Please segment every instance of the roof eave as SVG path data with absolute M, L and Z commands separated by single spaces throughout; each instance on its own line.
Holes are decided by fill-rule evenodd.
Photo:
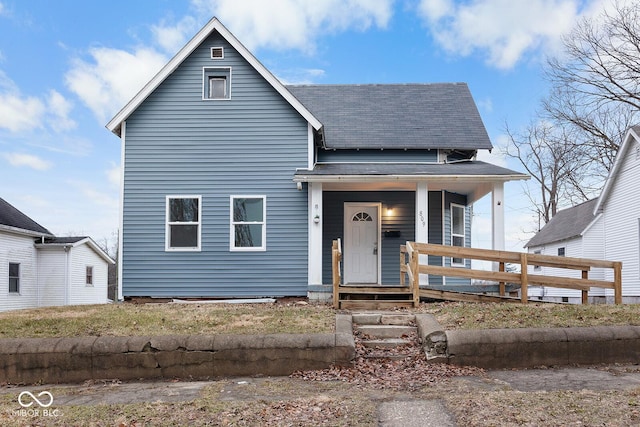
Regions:
M 636 131 L 636 128 L 630 127 L 623 140 L 623 143 L 615 158 L 613 166 L 607 178 L 604 186 L 599 197 L 593 212 L 595 215 L 603 209 L 606 199 L 607 199 L 612 187 L 619 169 L 620 169 L 623 162 L 624 155 L 632 139 L 640 142 L 640 137 Z
M 49 233 L 45 233 L 32 230 L 29 230 L 11 226 L 0 224 L 0 231 L 10 232 L 11 233 L 24 235 L 30 237 L 55 237 Z
M 115 261 L 96 243 L 90 238 L 88 237 L 72 243 L 36 243 L 35 247 L 40 249 L 53 248 L 63 248 L 67 247 L 74 248 L 79 246 L 83 244 L 86 244 L 103 259 L 107 262 L 111 264 L 115 264 Z
M 293 182 L 383 182 L 396 181 L 413 181 L 448 182 L 454 181 L 457 182 L 503 182 L 519 180 L 527 180 L 531 177 L 523 174 L 509 175 L 315 175 L 317 174 L 306 175 L 299 171 L 294 177 Z
M 276 77 L 261 64 L 257 58 L 214 16 L 144 87 L 106 124 L 107 129 L 120 137 L 122 124 L 140 105 L 204 40 L 214 31 L 218 31 L 240 54 L 246 60 L 310 123 L 315 130 L 320 130 L 322 125 L 304 105 L 297 100 Z

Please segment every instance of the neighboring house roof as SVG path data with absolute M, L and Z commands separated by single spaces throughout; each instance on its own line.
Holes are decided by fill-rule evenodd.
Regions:
M 36 247 L 39 248 L 68 247 L 75 247 L 86 244 L 92 249 L 109 264 L 115 264 L 115 262 L 92 238 L 85 236 L 78 237 L 57 237 L 47 238 L 42 242 L 36 243 Z
M 416 177 L 427 176 L 431 178 L 440 176 L 444 178 L 459 177 L 464 176 L 473 179 L 490 176 L 493 181 L 501 176 L 507 180 L 528 178 L 527 175 L 481 161 L 465 161 L 453 163 L 417 163 L 413 164 L 403 163 L 317 163 L 313 170 L 297 170 L 293 181 L 322 181 L 334 177 L 338 179 L 345 176 L 363 176 L 371 177 L 376 176 L 387 177 L 392 176 L 400 178 L 404 177 L 414 181 Z
M 144 86 L 105 127 L 120 137 L 122 124 L 174 70 L 212 33 L 216 31 L 229 42 L 239 54 L 253 66 L 256 71 L 306 119 L 317 131 L 323 126 L 318 119 L 288 91 L 282 83 L 265 67 L 259 61 L 218 19 L 214 17 Z
M 599 199 L 596 198 L 573 207 L 558 212 L 552 218 L 524 247 L 533 247 L 540 246 L 580 236 L 595 218 L 594 209 Z
M 7 202 L 4 199 L 0 198 L 0 229 L 20 232 L 31 235 L 38 236 L 52 236 L 52 233 Z
M 465 83 L 437 83 L 430 84 L 313 85 L 287 86 L 290 92 L 322 122 L 325 148 L 332 149 L 450 149 L 459 150 L 492 149 L 492 145 L 469 89 Z
M 619 149 L 600 196 L 597 205 L 594 206 L 594 213 L 600 212 L 603 208 L 608 198 L 613 186 L 622 166 L 624 159 L 633 143 L 634 142 L 640 145 L 640 126 L 636 125 L 629 128 Z

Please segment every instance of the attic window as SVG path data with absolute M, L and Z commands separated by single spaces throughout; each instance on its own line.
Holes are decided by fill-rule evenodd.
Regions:
M 203 70 L 203 100 L 227 100 L 231 98 L 231 68 L 221 68 L 205 67 Z
M 224 51 L 223 47 L 211 47 L 211 59 L 224 59 Z

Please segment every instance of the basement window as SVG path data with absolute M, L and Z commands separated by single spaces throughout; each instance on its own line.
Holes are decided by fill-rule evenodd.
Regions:
M 231 68 L 203 68 L 203 100 L 227 100 L 231 98 Z

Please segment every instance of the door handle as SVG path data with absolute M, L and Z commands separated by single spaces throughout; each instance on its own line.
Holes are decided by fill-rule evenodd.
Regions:
M 378 247 L 376 242 L 374 245 L 373 252 L 374 255 L 377 255 L 378 251 Z

